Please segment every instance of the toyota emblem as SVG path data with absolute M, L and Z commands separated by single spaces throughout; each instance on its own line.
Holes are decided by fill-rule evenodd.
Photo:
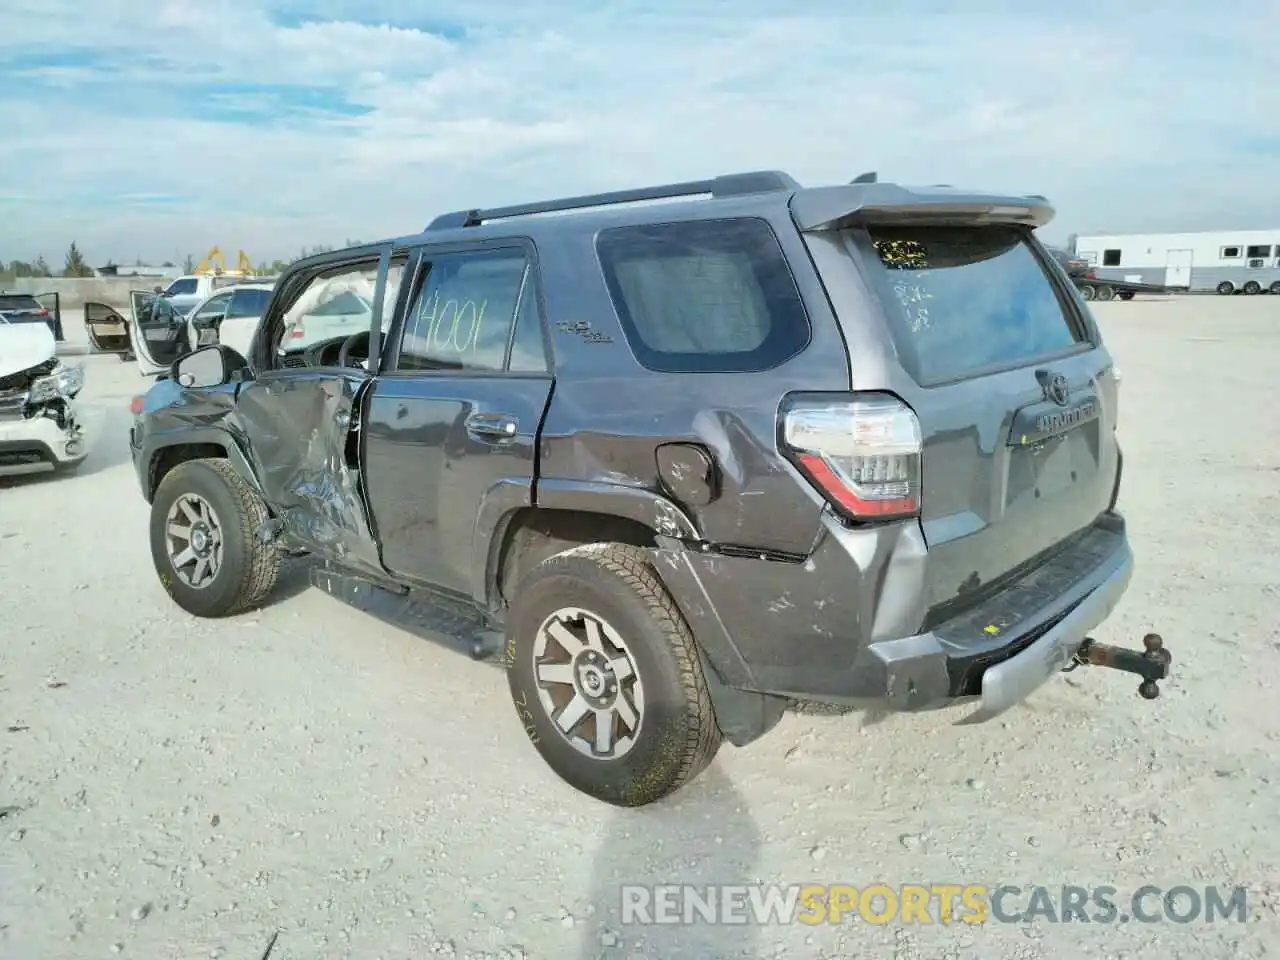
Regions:
M 1066 378 L 1060 374 L 1055 374 L 1047 383 L 1045 389 L 1046 397 L 1060 406 L 1065 406 L 1069 398 L 1069 387 Z

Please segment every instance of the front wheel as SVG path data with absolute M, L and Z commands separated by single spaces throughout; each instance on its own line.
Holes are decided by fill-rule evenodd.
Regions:
M 506 666 L 511 694 L 524 729 L 545 762 L 570 786 L 597 799 L 617 806 L 636 807 L 657 801 L 695 778 L 712 761 L 722 742 L 696 644 L 680 612 L 639 547 L 605 543 L 575 548 L 546 560 L 520 583 L 507 624 Z
M 265 599 L 277 581 L 281 559 L 279 551 L 258 539 L 257 531 L 269 517 L 264 504 L 226 459 L 197 459 L 181 463 L 164 476 L 155 494 L 151 509 L 150 538 L 153 563 L 164 589 L 181 608 L 199 617 L 222 617 L 249 610 Z

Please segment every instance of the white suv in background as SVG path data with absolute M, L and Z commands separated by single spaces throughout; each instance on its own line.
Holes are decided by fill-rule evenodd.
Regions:
M 224 343 L 243 355 L 247 355 L 252 338 L 270 297 L 274 284 L 270 282 L 250 282 L 222 288 L 196 305 L 188 316 L 191 349 L 213 343 Z

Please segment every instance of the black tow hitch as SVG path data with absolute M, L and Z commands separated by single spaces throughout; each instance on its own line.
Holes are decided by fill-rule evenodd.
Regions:
M 1086 638 L 1074 657 L 1066 672 L 1083 665 L 1107 667 L 1138 675 L 1143 678 L 1138 690 L 1141 697 L 1150 700 L 1156 699 L 1160 693 L 1157 681 L 1168 678 L 1172 656 L 1164 647 L 1162 637 L 1150 632 L 1143 637 L 1144 652 L 1139 652 L 1098 642 L 1092 638 Z

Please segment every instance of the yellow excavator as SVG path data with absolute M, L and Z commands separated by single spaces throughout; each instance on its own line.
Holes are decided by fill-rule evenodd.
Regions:
M 242 276 L 252 276 L 255 272 L 250 259 L 244 250 L 240 250 L 235 270 L 228 270 L 222 252 L 218 246 L 213 246 L 206 256 L 193 271 L 195 275 Z

